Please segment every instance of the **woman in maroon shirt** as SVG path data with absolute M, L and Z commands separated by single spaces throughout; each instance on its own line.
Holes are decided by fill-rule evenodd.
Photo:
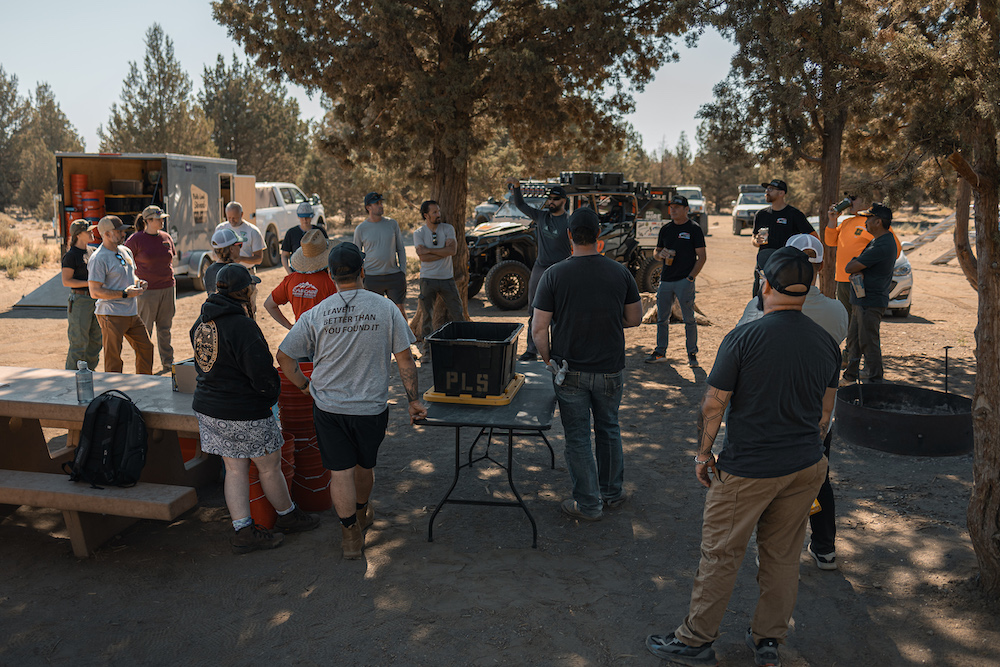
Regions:
M 152 339 L 154 324 L 157 332 L 156 343 L 162 366 L 161 372 L 170 372 L 173 361 L 173 349 L 171 345 L 171 327 L 176 308 L 176 283 L 173 270 L 173 262 L 176 252 L 172 238 L 163 230 L 167 216 L 157 205 L 147 206 L 136 220 L 136 230 L 124 244 L 132 250 L 136 264 L 136 275 L 149 284 L 147 290 L 137 298 L 138 313 Z

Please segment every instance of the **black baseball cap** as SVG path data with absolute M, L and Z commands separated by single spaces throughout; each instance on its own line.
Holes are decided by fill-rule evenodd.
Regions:
M 772 187 L 783 191 L 787 193 L 788 189 L 786 182 L 782 180 L 778 179 L 773 179 L 768 183 L 762 183 L 761 186 L 766 188 L 767 187 Z
M 764 275 L 771 287 L 783 294 L 795 297 L 805 297 L 814 279 L 814 269 L 807 255 L 802 251 L 793 247 L 784 247 L 773 252 L 763 268 Z
M 257 284 L 261 282 L 260 278 L 250 273 L 246 267 L 237 263 L 231 263 L 224 266 L 219 270 L 216 277 L 217 285 L 217 292 L 220 294 L 229 294 L 240 291 L 252 284 Z
M 568 221 L 568 227 L 571 231 L 575 229 L 582 228 L 589 229 L 599 236 L 600 230 L 600 223 L 598 215 L 592 208 L 584 206 L 579 208 L 573 212 Z
M 892 210 L 881 204 L 873 203 L 869 209 L 858 214 L 859 215 L 867 217 L 877 217 L 883 220 L 886 227 L 890 227 L 892 220 Z
M 685 207 L 689 207 L 689 204 L 687 198 L 681 195 L 675 194 L 671 199 L 669 203 L 674 204 L 680 205 Z
M 364 198 L 364 205 L 366 206 L 383 200 L 383 196 L 376 192 L 369 192 Z
M 354 243 L 348 242 L 343 242 L 333 247 L 328 256 L 328 266 L 330 271 L 335 275 L 349 275 L 358 272 L 363 266 L 365 255 Z
M 550 197 L 554 196 L 562 198 L 567 198 L 567 194 L 565 190 L 560 186 L 553 186 L 547 190 L 546 195 Z

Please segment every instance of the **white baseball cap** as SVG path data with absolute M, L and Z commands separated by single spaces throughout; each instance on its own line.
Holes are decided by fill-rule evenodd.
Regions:
M 815 257 L 809 257 L 809 262 L 815 264 L 819 264 L 823 262 L 824 258 L 824 248 L 822 242 L 816 237 L 809 234 L 797 234 L 790 237 L 786 243 L 786 247 L 792 247 L 802 251 L 811 250 L 815 251 Z

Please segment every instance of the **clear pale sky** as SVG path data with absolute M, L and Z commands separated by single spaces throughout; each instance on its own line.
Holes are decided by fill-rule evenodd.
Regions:
M 112 0 L 90 3 L 66 0 L 0 0 L 5 35 L 0 44 L 0 63 L 8 75 L 17 75 L 21 96 L 33 93 L 36 83 L 47 81 L 63 111 L 84 139 L 88 151 L 98 151 L 97 127 L 107 122 L 111 103 L 119 102 L 130 60 L 142 65 L 145 31 L 157 21 L 174 43 L 176 57 L 189 74 L 195 91 L 200 89 L 204 65 L 213 65 L 220 52 L 229 62 L 232 52 L 242 55 L 242 48 L 227 36 L 225 29 L 212 19 L 209 0 L 173 0 L 158 3 Z M 672 149 L 684 130 L 693 149 L 697 109 L 712 98 L 712 87 L 727 74 L 733 47 L 713 32 L 703 38 L 694 50 L 680 49 L 681 61 L 664 66 L 642 94 L 636 95 L 636 111 L 627 118 L 642 136 L 646 150 L 657 149 L 663 141 Z M 303 118 L 322 116 L 318 97 L 310 100 L 301 88 L 286 84 L 299 101 Z

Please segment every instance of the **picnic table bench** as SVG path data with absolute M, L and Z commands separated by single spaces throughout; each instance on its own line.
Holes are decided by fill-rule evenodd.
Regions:
M 217 480 L 220 469 L 220 459 L 198 451 L 186 462 L 180 446 L 180 438 L 197 438 L 198 426 L 191 395 L 173 392 L 169 377 L 94 372 L 95 395 L 114 388 L 124 392 L 138 405 L 148 430 L 147 460 L 137 487 L 93 489 L 87 483 L 71 483 L 60 466 L 73 459 L 73 446 L 50 453 L 42 428 L 48 427 L 66 428 L 69 432 L 68 444 L 74 444 L 84 418 L 86 406 L 77 404 L 74 371 L 0 366 L 0 504 L 46 507 L 63 510 L 75 555 L 86 556 L 107 539 L 140 518 L 171 520 L 197 503 L 195 488 Z M 17 476 L 14 472 L 35 474 Z

